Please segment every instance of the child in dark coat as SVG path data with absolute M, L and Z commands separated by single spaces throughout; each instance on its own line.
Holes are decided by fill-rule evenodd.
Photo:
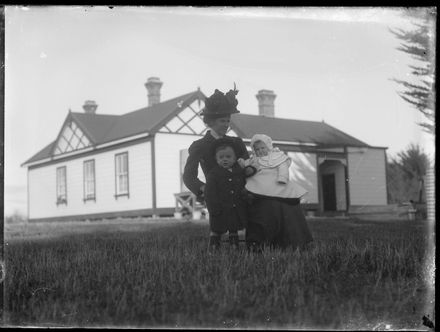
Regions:
M 243 169 L 237 162 L 236 146 L 233 140 L 227 137 L 216 140 L 213 146 L 213 150 L 217 164 L 209 172 L 206 180 L 205 199 L 210 217 L 210 239 L 209 244 L 210 248 L 219 248 L 222 234 L 229 232 L 229 242 L 232 247 L 237 248 L 239 243 L 238 230 L 244 229 L 247 224 L 247 204 L 244 196 L 245 176 L 246 169 Z

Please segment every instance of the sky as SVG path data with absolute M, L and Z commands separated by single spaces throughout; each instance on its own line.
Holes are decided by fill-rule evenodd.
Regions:
M 69 111 L 81 112 L 85 100 L 95 100 L 98 105 L 97 113 L 119 115 L 148 106 L 148 96 L 144 84 L 149 77 L 159 77 L 163 83 L 160 99 L 164 101 L 200 88 L 205 95 L 210 96 L 216 88 L 225 92 L 237 85 L 238 109 L 243 113 L 258 115 L 257 91 L 264 89 L 273 90 L 275 94 L 275 117 L 325 122 L 373 146 L 387 147 L 387 154 L 392 157 L 412 144 L 419 144 L 429 154 L 433 154 L 433 141 L 416 123 L 423 121 L 421 114 L 400 98 L 397 92 L 401 89 L 391 78 L 408 79 L 413 59 L 396 49 L 400 43 L 388 28 L 414 29 L 413 21 L 402 15 L 403 8 L 381 7 L 346 8 L 342 7 L 202 7 L 134 7 L 116 6 L 112 8 L 95 6 L 5 6 L 5 166 L 4 214 L 8 215 L 17 212 L 26 214 L 27 169 L 20 165 L 55 139 Z

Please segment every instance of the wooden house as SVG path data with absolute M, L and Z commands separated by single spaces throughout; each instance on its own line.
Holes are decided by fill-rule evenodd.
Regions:
M 155 77 L 150 77 L 145 85 L 148 91 L 148 106 L 120 115 L 99 114 L 95 101 L 86 101 L 83 112 L 69 112 L 56 139 L 21 165 L 28 169 L 28 217 L 30 221 L 87 219 L 136 216 L 160 216 L 173 215 L 176 204 L 174 194 L 187 190 L 182 181 L 182 173 L 190 144 L 205 134 L 207 129 L 199 115 L 204 106 L 205 95 L 199 89 L 177 97 L 161 102 L 160 97 L 161 81 Z M 260 90 L 257 95 L 259 106 L 259 116 L 242 113 L 232 115 L 229 135 L 241 136 L 247 145 L 255 132 L 272 136 L 273 143 L 292 157 L 291 178 L 308 190 L 304 207 L 317 213 L 348 213 L 363 209 L 387 205 L 386 174 L 386 148 L 371 146 L 323 122 L 283 119 L 274 117 L 274 104 L 275 94 L 269 90 Z

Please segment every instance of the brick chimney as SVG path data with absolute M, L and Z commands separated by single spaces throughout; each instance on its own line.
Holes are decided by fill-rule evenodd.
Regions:
M 148 106 L 151 106 L 155 104 L 160 103 L 160 90 L 163 84 L 158 77 L 150 77 L 144 85 L 148 91 Z
M 95 114 L 98 106 L 95 101 L 91 100 L 86 100 L 83 106 L 82 106 L 85 112 L 85 113 L 90 114 Z
M 274 101 L 276 97 L 276 96 L 272 90 L 260 90 L 256 96 L 259 105 L 259 115 L 269 117 L 274 117 Z

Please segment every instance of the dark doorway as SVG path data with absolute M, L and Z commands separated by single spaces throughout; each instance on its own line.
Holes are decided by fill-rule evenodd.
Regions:
M 324 211 L 336 211 L 336 196 L 335 179 L 335 175 L 333 174 L 326 174 L 322 175 L 322 181 L 323 199 Z

